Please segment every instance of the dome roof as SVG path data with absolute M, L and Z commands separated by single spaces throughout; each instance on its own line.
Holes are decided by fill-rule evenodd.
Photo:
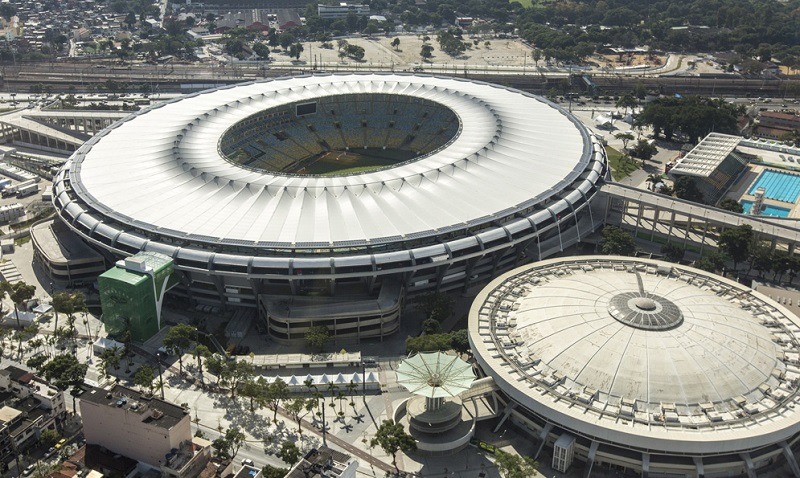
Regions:
M 737 396 L 757 393 L 761 384 L 778 385 L 773 373 L 780 374 L 785 365 L 778 359 L 779 347 L 772 340 L 770 330 L 755 320 L 751 312 L 712 291 L 662 276 L 600 269 L 590 273 L 572 274 L 555 277 L 518 298 L 514 336 L 517 346 L 536 356 L 543 371 L 564 376 L 566 387 L 579 392 L 587 387 L 607 396 L 647 403 L 657 409 L 662 403 L 691 404 L 725 401 Z M 676 305 L 682 314 L 684 320 L 676 327 L 663 330 L 644 327 L 642 322 L 620 321 L 610 313 L 615 297 L 638 292 L 639 279 L 647 295 L 627 300 L 640 308 L 639 318 L 656 313 L 664 299 Z
M 676 453 L 725 453 L 775 443 L 800 432 L 800 396 L 797 385 L 800 381 L 799 320 L 780 305 L 742 285 L 702 271 L 658 261 L 608 256 L 584 257 L 543 261 L 508 272 L 495 280 L 478 295 L 469 314 L 470 343 L 478 363 L 509 396 L 537 414 L 565 429 L 640 449 L 658 449 Z

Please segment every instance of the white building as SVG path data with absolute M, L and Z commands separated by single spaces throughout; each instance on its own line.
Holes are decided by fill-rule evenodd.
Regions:
M 368 5 L 356 4 L 341 3 L 338 5 L 328 5 L 318 4 L 318 13 L 321 18 L 326 19 L 346 18 L 348 14 L 353 13 L 359 16 L 369 15 L 370 9 Z
M 592 469 L 624 469 L 643 476 L 755 476 L 758 469 L 775 465 L 800 477 L 794 450 L 800 441 L 800 356 L 796 345 L 800 339 L 800 319 L 774 300 L 737 283 L 697 269 L 664 262 L 616 256 L 584 256 L 542 261 L 510 271 L 487 285 L 474 301 L 469 317 L 470 343 L 478 364 L 499 386 L 498 400 L 509 405 L 507 418 L 535 436 L 537 457 L 544 447 L 554 447 L 553 468 L 567 470 L 572 456 L 584 466 L 584 476 L 591 476 Z

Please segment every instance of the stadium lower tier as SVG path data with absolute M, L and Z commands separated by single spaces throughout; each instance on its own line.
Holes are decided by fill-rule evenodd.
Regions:
M 325 325 L 336 338 L 357 340 L 384 337 L 399 329 L 403 302 L 406 295 L 435 291 L 443 292 L 462 290 L 487 281 L 504 271 L 530 261 L 540 260 L 562 251 L 592 232 L 603 223 L 604 205 L 589 200 L 593 195 L 574 206 L 567 205 L 559 214 L 544 210 L 549 218 L 548 223 L 514 232 L 508 228 L 500 228 L 495 240 L 484 240 L 477 236 L 460 239 L 457 243 L 472 243 L 471 247 L 459 249 L 446 243 L 379 255 L 354 256 L 280 257 L 269 258 L 271 267 L 261 266 L 266 258 L 241 257 L 233 264 L 229 256 L 180 248 L 181 255 L 174 250 L 165 252 L 174 259 L 176 273 L 180 275 L 180 285 L 170 292 L 192 304 L 215 307 L 256 309 L 272 338 L 283 342 L 303 341 L 306 330 L 313 325 Z M 87 235 L 79 224 L 62 215 L 62 219 L 87 242 L 110 255 L 109 262 L 133 252 L 117 233 L 116 241 L 110 241 L 101 235 L 102 227 Z M 191 258 L 201 254 L 206 256 L 202 262 Z

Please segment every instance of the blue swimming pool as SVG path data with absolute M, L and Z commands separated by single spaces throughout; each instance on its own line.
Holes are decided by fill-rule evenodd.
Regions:
M 782 217 L 788 217 L 791 210 L 771 205 L 765 205 L 761 215 L 765 216 Z M 753 203 L 754 202 L 750 201 L 742 200 L 740 202 L 744 209 L 743 213 L 748 215 Z
M 772 170 L 764 170 L 750 188 L 749 193 L 752 196 L 759 187 L 763 187 L 766 191 L 765 196 L 766 198 L 790 203 L 794 203 L 800 195 L 800 175 L 784 172 Z

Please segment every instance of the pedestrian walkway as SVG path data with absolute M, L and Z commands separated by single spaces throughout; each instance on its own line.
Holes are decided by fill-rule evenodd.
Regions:
M 19 271 L 16 266 L 12 261 L 9 260 L 0 264 L 0 274 L 4 280 L 12 284 L 13 284 L 23 281 L 22 275 Z

